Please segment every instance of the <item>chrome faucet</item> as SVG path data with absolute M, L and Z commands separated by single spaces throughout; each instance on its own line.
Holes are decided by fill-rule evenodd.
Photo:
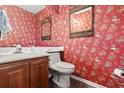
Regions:
M 16 49 L 14 53 L 22 53 L 22 46 L 19 44 L 17 44 L 13 46 L 16 46 Z

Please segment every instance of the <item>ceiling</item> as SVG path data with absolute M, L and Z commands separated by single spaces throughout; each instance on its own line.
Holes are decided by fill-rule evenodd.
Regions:
M 32 13 L 35 14 L 44 8 L 45 8 L 45 5 L 16 5 L 19 7 Z

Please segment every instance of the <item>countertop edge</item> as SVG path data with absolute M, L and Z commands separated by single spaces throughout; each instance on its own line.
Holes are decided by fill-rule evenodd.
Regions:
M 3 64 L 15 62 L 18 61 L 16 62 L 20 61 L 33 59 L 43 57 L 48 57 L 49 55 L 50 54 L 46 54 L 42 55 L 35 56 L 29 57 L 31 56 L 22 58 L 9 59 L 4 60 L 0 62 L 0 65 Z

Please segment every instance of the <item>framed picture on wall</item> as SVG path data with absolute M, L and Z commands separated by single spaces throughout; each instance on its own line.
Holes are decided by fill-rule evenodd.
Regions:
M 51 16 L 50 16 L 46 18 L 44 18 L 41 22 L 41 34 L 42 32 L 41 39 L 44 40 L 51 40 Z
M 70 34 L 70 38 L 74 38 L 85 37 L 93 36 L 94 34 L 94 6 L 90 5 L 78 5 L 80 6 L 75 6 L 69 10 L 69 24 Z

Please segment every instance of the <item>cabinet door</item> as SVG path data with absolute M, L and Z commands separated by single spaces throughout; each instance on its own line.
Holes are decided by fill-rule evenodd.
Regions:
M 21 62 L 23 63 L 19 62 L 14 63 L 4 64 L 0 65 L 0 87 L 7 88 L 22 88 L 29 87 L 29 63 L 27 62 Z
M 30 81 L 31 85 L 30 87 L 35 88 L 47 88 L 48 86 L 48 58 L 46 57 L 43 58 L 35 59 L 34 58 L 30 64 L 30 79 L 31 77 Z

